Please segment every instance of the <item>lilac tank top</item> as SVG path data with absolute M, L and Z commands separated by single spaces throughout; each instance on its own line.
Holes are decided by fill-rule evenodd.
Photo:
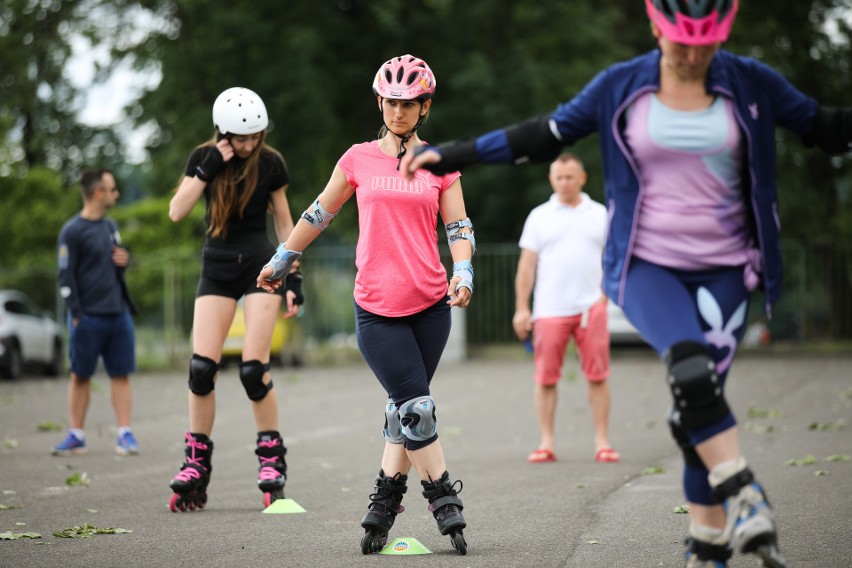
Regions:
M 626 139 L 638 164 L 643 186 L 633 252 L 638 257 L 656 264 L 679 269 L 696 270 L 725 266 L 747 265 L 754 261 L 740 174 L 742 165 L 741 135 L 729 100 L 719 96 L 708 108 L 697 111 L 678 111 L 665 106 L 653 92 L 639 97 L 628 111 Z

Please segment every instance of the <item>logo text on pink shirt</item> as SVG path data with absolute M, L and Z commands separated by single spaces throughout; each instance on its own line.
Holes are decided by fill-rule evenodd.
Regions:
M 417 194 L 423 194 L 425 186 L 423 181 L 415 179 L 410 181 L 405 179 L 400 176 L 372 176 L 371 189 L 375 190 L 379 189 L 387 191 L 401 192 Z

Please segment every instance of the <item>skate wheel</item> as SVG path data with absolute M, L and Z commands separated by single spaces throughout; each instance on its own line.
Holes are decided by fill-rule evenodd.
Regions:
M 188 508 L 190 511 L 194 511 L 196 507 L 196 503 L 194 501 L 190 501 L 188 504 Z
M 788 565 L 775 544 L 769 544 L 759 546 L 756 550 L 756 552 L 761 559 L 763 563 L 764 568 L 788 568 Z
M 377 534 L 372 533 L 368 528 L 361 540 L 361 548 L 362 554 L 367 555 L 381 551 L 387 541 L 387 535 Z
M 361 539 L 361 548 L 362 554 L 367 555 L 372 553 L 372 539 L 371 535 L 368 531 Z
M 171 496 L 169 504 L 169 507 L 171 511 L 176 513 L 178 509 L 177 504 L 179 497 L 179 495 L 175 493 Z
M 269 507 L 273 503 L 278 500 L 284 498 L 284 494 L 283 490 L 275 490 L 264 493 L 264 506 Z
M 462 555 L 467 555 L 467 545 L 463 535 L 462 531 L 459 531 L 451 534 L 451 541 L 454 548 Z

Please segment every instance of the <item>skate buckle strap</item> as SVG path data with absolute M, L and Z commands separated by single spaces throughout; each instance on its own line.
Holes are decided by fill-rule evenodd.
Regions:
M 407 492 L 408 488 L 406 484 L 407 476 L 397 477 L 396 476 L 392 478 L 378 477 L 376 480 L 376 486 L 378 489 L 382 489 L 396 493 L 403 494 Z M 377 495 L 380 493 L 376 493 L 373 495 Z
M 754 477 L 753 473 L 749 468 L 745 468 L 727 479 L 714 488 L 713 487 L 712 494 L 713 498 L 722 503 L 730 497 L 739 493 L 740 489 L 754 482 Z
M 173 478 L 185 482 L 189 481 L 193 479 L 198 479 L 202 477 L 200 469 L 206 469 L 198 462 L 190 459 L 187 464 L 183 466 L 181 471 Z
M 386 477 L 381 475 L 376 478 L 376 491 L 368 496 L 371 502 L 370 509 L 374 505 L 383 507 L 387 510 L 397 514 L 402 513 L 405 509 L 400 503 L 403 495 L 408 489 L 406 484 L 407 476 L 398 473 L 391 477 Z
M 287 448 L 283 443 L 283 439 L 278 438 L 267 439 L 263 438 L 258 440 L 255 452 L 262 460 L 265 457 L 279 457 L 283 459 L 287 452 Z
M 393 498 L 392 494 L 388 491 L 378 491 L 368 496 L 371 503 L 368 508 L 371 509 L 374 505 L 383 507 L 388 510 L 398 514 L 403 512 L 405 509 L 401 504 L 402 494 L 406 488 L 404 486 L 401 491 L 395 491 L 399 496 L 399 500 Z
M 429 503 L 428 510 L 433 513 L 439 509 L 447 505 L 456 505 L 460 510 L 464 508 L 461 500 L 454 495 L 446 495 L 435 500 Z
M 274 467 L 267 464 L 267 462 L 273 462 L 277 461 L 276 458 L 261 458 L 263 464 L 259 471 L 259 479 L 263 481 L 268 480 L 273 480 L 278 478 L 282 476 L 282 473 Z
M 463 482 L 460 480 L 456 480 L 450 483 L 448 475 L 446 473 L 437 481 L 433 480 L 428 483 L 424 482 L 422 494 L 425 498 L 430 499 L 438 495 L 455 495 L 461 492 L 463 488 Z M 454 488 L 458 485 L 458 489 Z
M 275 438 L 277 439 L 263 440 L 259 441 L 257 444 L 258 447 L 273 448 L 277 446 L 282 445 L 282 440 L 279 438 Z
M 689 551 L 694 553 L 701 560 L 712 560 L 725 562 L 732 557 L 732 551 L 728 546 L 710 543 L 696 539 L 692 537 L 685 538 L 685 543 Z
M 380 498 L 374 498 L 375 494 L 369 496 L 371 503 L 368 509 L 372 510 L 372 506 L 382 506 L 387 510 L 397 514 L 404 512 L 405 508 L 398 502 L 388 497 Z

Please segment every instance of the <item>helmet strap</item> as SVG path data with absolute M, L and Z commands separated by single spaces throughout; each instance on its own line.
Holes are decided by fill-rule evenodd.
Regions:
M 398 171 L 400 166 L 402 157 L 407 153 L 406 143 L 411 139 L 423 122 L 424 116 L 420 115 L 417 122 L 410 132 L 404 135 L 397 134 L 385 124 L 385 129 L 389 132 L 394 134 L 397 138 L 401 139 L 400 144 L 400 149 L 397 155 L 398 162 L 397 167 Z M 421 99 L 417 99 L 420 103 L 422 110 L 423 102 Z
M 398 171 L 400 166 L 402 157 L 407 153 L 407 149 L 405 145 L 413 136 L 419 127 L 422 123 L 423 118 L 421 116 L 418 121 L 413 128 L 407 135 L 403 136 L 397 135 L 401 139 L 400 146 L 400 150 L 397 156 L 398 162 L 397 167 Z

